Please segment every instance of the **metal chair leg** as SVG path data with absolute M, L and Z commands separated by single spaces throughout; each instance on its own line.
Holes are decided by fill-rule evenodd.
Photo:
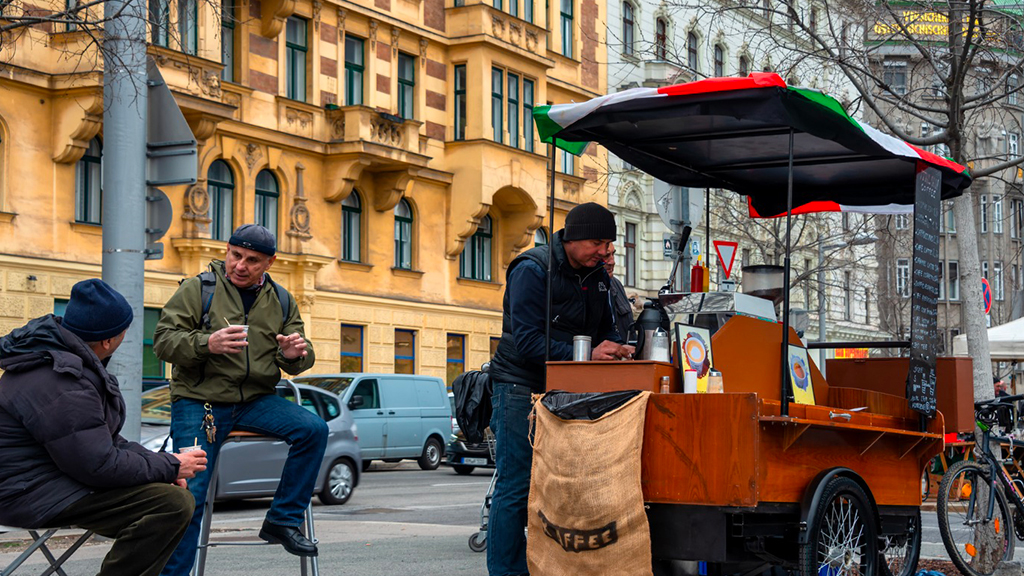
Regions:
M 205 566 L 209 545 L 213 511 L 213 502 L 216 492 L 216 483 L 218 479 L 218 471 L 215 467 L 211 474 L 206 500 L 204 504 L 196 560 L 193 572 L 194 576 L 203 576 L 205 571 Z
M 52 566 L 42 573 L 41 576 L 49 576 L 55 572 L 60 576 L 68 576 L 61 567 L 78 549 L 86 543 L 93 533 L 92 531 L 86 531 L 81 537 L 58 558 L 54 558 L 45 544 L 40 548 Z
M 41 538 L 35 533 L 30 532 L 34 539 L 33 543 L 6 568 L 0 574 L 0 576 L 10 576 L 19 567 L 38 549 L 45 544 L 45 542 L 59 529 L 48 529 Z

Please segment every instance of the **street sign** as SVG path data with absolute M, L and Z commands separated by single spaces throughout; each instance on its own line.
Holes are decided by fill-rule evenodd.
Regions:
M 675 260 L 677 255 L 681 238 L 679 235 L 670 233 L 663 233 L 663 257 L 667 260 Z
M 690 247 L 691 255 L 695 257 L 700 255 L 700 243 L 698 238 L 692 238 L 690 242 Z
M 197 182 L 197 142 L 178 105 L 163 79 L 154 59 L 148 58 L 148 89 L 147 135 L 146 150 L 147 160 L 146 173 L 147 185 L 152 186 L 191 184 Z
M 678 234 L 682 232 L 684 226 L 688 225 L 695 229 L 702 221 L 704 214 L 704 195 L 702 189 L 691 189 L 672 185 L 654 178 L 654 196 L 655 206 L 659 215 L 666 226 L 672 231 Z
M 731 269 L 734 263 L 735 256 L 738 248 L 738 243 L 731 241 L 713 241 L 714 246 L 720 263 L 723 269 L 726 280 L 730 277 Z
M 982 277 L 983 291 L 983 300 L 985 308 L 985 314 L 989 314 L 991 310 L 992 302 L 992 295 L 990 286 L 988 280 Z
M 170 200 L 162 190 L 152 187 L 147 187 L 146 204 L 147 212 L 145 229 L 147 240 L 147 246 L 145 250 L 145 259 L 150 260 L 161 259 L 163 255 L 163 244 L 157 241 L 165 234 L 170 227 L 173 215 L 173 210 Z

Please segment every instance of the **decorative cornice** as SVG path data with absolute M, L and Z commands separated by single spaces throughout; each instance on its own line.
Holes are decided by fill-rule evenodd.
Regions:
M 70 100 L 63 119 L 55 133 L 55 152 L 53 158 L 54 162 L 61 164 L 73 164 L 80 160 L 89 145 L 90 141 L 99 133 L 102 127 L 103 103 L 102 92 L 97 90 L 90 95 L 82 99 Z M 67 140 L 61 140 L 60 134 L 67 123 L 73 124 Z
M 263 0 L 261 3 L 261 18 L 262 22 L 261 33 L 265 38 L 274 39 L 279 35 L 283 28 L 288 18 L 294 14 L 296 7 L 296 0 Z

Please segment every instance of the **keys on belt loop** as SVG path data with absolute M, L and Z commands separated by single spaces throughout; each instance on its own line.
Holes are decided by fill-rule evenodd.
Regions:
M 205 403 L 204 408 L 205 412 L 201 428 L 205 433 L 209 444 L 214 444 L 216 437 L 216 427 L 214 417 L 210 403 Z

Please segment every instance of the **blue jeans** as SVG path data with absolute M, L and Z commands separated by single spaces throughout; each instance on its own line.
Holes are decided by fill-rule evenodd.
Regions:
M 487 542 L 487 567 L 490 576 L 512 576 L 527 575 L 525 528 L 527 524 L 528 502 L 532 461 L 532 447 L 530 443 L 528 417 L 531 410 L 531 389 L 523 385 L 494 383 L 492 399 L 493 410 L 490 426 L 496 437 L 496 455 L 497 478 L 490 509 Z
M 328 429 L 326 422 L 317 415 L 274 393 L 240 404 L 211 404 L 217 430 L 215 443 L 210 444 L 200 427 L 205 413 L 204 402 L 190 399 L 178 399 L 172 403 L 171 433 L 175 447 L 192 446 L 197 438 L 200 446 L 207 452 L 207 469 L 188 481 L 188 487 L 196 502 L 196 507 L 189 526 L 160 576 L 187 576 L 193 567 L 201 524 L 211 473 L 215 468 L 220 447 L 231 430 L 250 431 L 286 440 L 290 447 L 279 484 L 266 518 L 270 522 L 281 525 L 298 527 L 303 522 L 303 514 L 310 501 L 326 448 Z

